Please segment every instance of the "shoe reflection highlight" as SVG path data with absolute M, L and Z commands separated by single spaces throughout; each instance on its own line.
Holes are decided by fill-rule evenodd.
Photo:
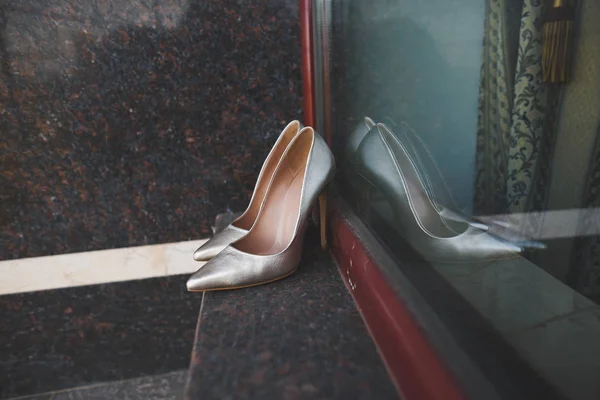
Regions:
M 358 184 L 365 191 L 375 190 L 381 193 L 391 209 L 391 215 L 387 217 L 389 224 L 425 259 L 432 262 L 457 263 L 499 259 L 516 256 L 523 248 L 500 237 L 496 237 L 486 232 L 488 228 L 486 224 L 470 219 L 460 211 L 447 186 L 440 170 L 425 145 L 409 126 L 403 123 L 399 127 L 397 134 L 387 125 L 378 122 L 362 137 L 354 155 L 348 147 L 345 155 L 354 161 L 355 171 L 365 181 Z M 354 131 L 362 134 L 368 123 L 363 121 L 363 127 Z

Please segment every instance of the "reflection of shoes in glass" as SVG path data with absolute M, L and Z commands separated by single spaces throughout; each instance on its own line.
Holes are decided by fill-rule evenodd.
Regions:
M 377 192 L 372 185 L 357 173 L 356 168 L 356 164 L 357 150 L 361 142 L 367 134 L 376 124 L 370 117 L 364 117 L 348 137 L 346 143 L 343 162 L 344 166 L 342 169 L 345 175 L 345 181 L 354 193 L 361 193 L 361 196 L 356 196 L 358 210 L 368 221 L 369 215 L 370 202 L 377 199 L 372 195 Z
M 488 231 L 487 225 L 481 222 L 472 220 L 461 211 L 447 184 L 439 167 L 425 143 L 406 123 L 402 121 L 399 131 L 399 140 L 404 144 L 410 158 L 416 165 L 417 171 L 427 193 L 430 197 L 433 205 L 441 216 L 447 221 L 451 229 L 453 222 L 466 223 L 481 230 Z M 345 153 L 346 165 L 345 169 L 347 180 L 355 191 L 365 193 L 365 201 L 369 202 L 376 199 L 372 197 L 373 187 L 367 180 L 357 179 L 356 166 L 357 149 L 375 123 L 371 118 L 365 117 L 348 138 Z M 386 126 L 396 127 L 397 125 L 392 118 L 387 116 L 383 118 L 386 122 Z M 363 205 L 363 213 L 368 215 L 368 205 Z
M 324 140 L 308 126 L 302 130 L 292 141 L 283 155 L 274 173 L 262 206 L 253 226 L 243 238 L 231 244 L 191 276 L 187 283 L 188 291 L 205 291 L 231 289 L 259 285 L 286 277 L 296 270 L 300 261 L 305 230 L 312 207 L 318 197 L 321 209 L 321 232 L 324 236 L 326 198 L 323 190 L 333 177 L 335 170 L 334 158 Z
M 368 132 L 375 126 L 375 122 L 369 117 L 364 117 L 364 119 L 358 124 L 354 130 L 349 136 L 346 141 L 345 154 L 345 161 L 349 164 L 347 170 L 350 171 L 354 171 L 356 164 L 356 153 L 359 146 L 362 141 Z
M 409 156 L 417 166 L 417 172 L 423 183 L 429 197 L 441 216 L 447 220 L 459 222 L 466 222 L 475 227 L 482 230 L 487 231 L 488 229 L 487 225 L 478 221 L 474 221 L 465 215 L 460 209 L 446 182 L 440 169 L 429 149 L 420 136 L 406 123 L 402 122 L 399 128 L 393 132 L 397 134 L 398 139 L 404 144 Z
M 367 182 L 357 180 L 356 163 L 357 149 L 364 138 L 368 133 L 376 124 L 370 117 L 365 117 L 356 127 L 347 139 L 346 144 L 344 157 L 345 165 L 344 171 L 346 175 L 346 180 L 351 186 L 355 190 L 360 192 L 364 190 L 366 185 L 366 189 L 371 191 Z
M 267 157 L 258 176 L 254 191 L 248 207 L 244 213 L 229 225 L 215 235 L 194 252 L 193 258 L 197 261 L 207 261 L 219 254 L 224 248 L 234 241 L 239 239 L 247 233 L 254 223 L 264 198 L 268 185 L 279 162 L 282 155 L 290 142 L 298 133 L 301 128 L 300 122 L 296 120 L 289 123 L 280 135 Z
M 388 127 L 382 124 L 378 125 L 367 135 L 359 146 L 357 160 L 360 173 L 385 194 L 395 214 L 395 223 L 399 225 L 398 230 L 411 245 L 427 260 L 441 262 L 462 262 L 515 256 L 522 248 L 499 240 L 465 222 L 445 220 L 439 213 L 426 191 L 416 168 L 405 147 L 391 131 Z

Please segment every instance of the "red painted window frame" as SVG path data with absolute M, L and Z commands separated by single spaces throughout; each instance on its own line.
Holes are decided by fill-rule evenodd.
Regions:
M 450 400 L 466 398 L 463 391 L 450 371 L 438 355 L 405 303 L 385 278 L 380 266 L 371 258 L 364 244 L 351 228 L 339 208 L 339 204 L 335 200 L 330 203 L 330 231 L 333 241 L 331 251 L 337 262 L 339 270 L 386 365 L 390 376 L 404 399 L 413 400 L 429 399 Z M 312 0 L 299 0 L 301 31 L 304 123 L 313 127 L 315 123 L 314 96 L 314 72 L 312 22 Z M 330 145 L 332 138 L 329 118 L 325 118 L 325 135 Z M 329 102 L 329 93 L 325 93 L 325 103 Z M 323 68 L 328 70 L 328 61 Z

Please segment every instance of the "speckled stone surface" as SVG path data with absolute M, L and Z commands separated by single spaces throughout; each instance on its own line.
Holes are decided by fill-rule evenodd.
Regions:
M 396 399 L 397 394 L 349 293 L 343 283 L 329 254 L 321 252 L 316 243 L 307 239 L 309 243 L 298 272 L 286 279 L 262 286 L 232 291 L 208 292 L 204 296 L 185 394 L 186 399 Z
M 94 385 L 78 388 L 23 397 L 18 400 L 106 400 L 110 399 L 127 400 L 180 400 L 182 397 L 184 384 L 187 374 L 187 370 L 183 370 L 156 376 L 148 376 L 140 378 Z
M 214 216 L 229 209 L 244 210 L 264 157 L 287 121 L 301 117 L 301 86 L 298 0 L 258 1 L 220 0 L 46 0 L 15 0 L 0 2 L 0 227 L 0 260 L 209 237 Z
M 188 368 L 200 301 L 198 297 L 188 294 L 185 289 L 186 275 L 39 292 L 0 296 L 0 399 L 100 383 L 160 374 Z

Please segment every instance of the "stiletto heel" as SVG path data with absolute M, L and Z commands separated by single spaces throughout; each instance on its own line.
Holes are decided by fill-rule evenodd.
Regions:
M 326 250 L 328 245 L 327 240 L 327 225 L 326 227 L 327 219 L 327 195 L 326 190 L 320 194 L 319 198 L 320 220 L 321 249 Z

